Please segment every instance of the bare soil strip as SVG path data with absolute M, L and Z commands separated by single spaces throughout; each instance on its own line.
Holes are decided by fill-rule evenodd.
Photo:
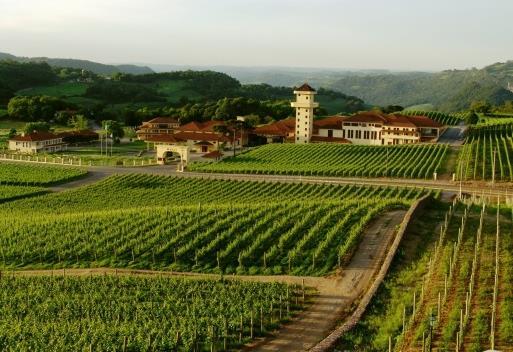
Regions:
M 371 285 L 374 277 L 378 272 L 396 232 L 397 225 L 402 223 L 406 210 L 396 210 L 382 214 L 379 218 L 371 222 L 363 234 L 359 247 L 355 254 L 346 268 L 329 277 L 271 276 L 242 276 L 230 275 L 225 278 L 265 282 L 281 282 L 301 285 L 304 279 L 305 286 L 314 288 L 318 293 L 312 300 L 307 309 L 296 316 L 273 335 L 263 339 L 259 339 L 243 349 L 247 351 L 307 351 L 329 334 L 343 318 L 347 316 L 356 305 L 359 299 Z M 196 278 L 220 278 L 220 275 L 161 271 L 101 268 L 90 269 L 29 270 L 3 272 L 4 275 L 32 276 L 37 275 L 77 275 L 81 276 L 110 274 L 156 276 L 154 275 Z

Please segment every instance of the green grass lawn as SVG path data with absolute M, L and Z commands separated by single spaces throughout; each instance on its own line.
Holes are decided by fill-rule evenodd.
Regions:
M 26 122 L 21 121 L 9 120 L 0 120 L 0 130 L 7 130 L 5 133 L 7 133 L 11 128 L 15 128 L 17 130 L 21 129 L 25 126 Z M 1 134 L 2 131 L 0 131 Z
M 156 83 L 150 86 L 155 89 L 160 93 L 168 97 L 168 101 L 172 102 L 176 102 L 182 97 L 186 97 L 190 99 L 198 99 L 203 97 L 193 90 L 189 90 L 185 87 L 186 83 L 182 81 L 171 81 L 165 80 Z
M 66 83 L 62 83 L 55 85 L 44 86 L 36 87 L 29 88 L 21 90 L 16 93 L 17 95 L 28 96 L 40 95 L 57 96 L 57 97 L 64 96 L 79 96 L 84 94 L 89 84 L 84 83 L 72 82 L 68 82 Z

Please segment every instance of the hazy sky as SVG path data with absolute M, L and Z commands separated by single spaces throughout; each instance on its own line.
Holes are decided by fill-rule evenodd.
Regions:
M 513 0 L 252 0 L 0 0 L 0 51 L 22 56 L 72 57 L 111 63 L 143 62 L 165 64 L 206 65 L 331 67 L 352 68 L 425 69 L 468 68 L 513 59 Z

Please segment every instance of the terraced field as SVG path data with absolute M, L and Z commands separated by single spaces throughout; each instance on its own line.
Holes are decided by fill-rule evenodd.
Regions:
M 6 203 L 0 207 L 4 219 L 0 225 L 1 264 L 4 268 L 25 267 L 96 267 L 100 266 L 167 269 L 206 272 L 322 275 L 332 271 L 351 255 L 359 241 L 359 236 L 366 224 L 378 214 L 389 209 L 404 208 L 422 194 L 423 190 L 345 186 L 334 186 L 228 181 L 210 181 L 159 176 L 129 175 L 111 177 L 99 183 L 74 190 Z
M 193 163 L 188 168 L 193 171 L 233 173 L 262 174 L 337 176 L 342 177 L 380 177 L 423 178 L 428 179 L 433 177 L 433 173 L 443 171 L 443 164 L 446 158 L 447 145 L 419 145 L 385 146 L 340 145 L 328 144 L 309 144 L 305 145 L 287 144 L 270 144 L 262 146 L 236 157 L 228 158 L 216 163 Z
M 513 122 L 508 122 L 501 121 L 491 123 L 483 124 L 470 128 L 463 148 L 460 154 L 456 172 L 457 178 L 465 181 L 478 180 L 513 181 Z
M 387 286 L 376 298 L 376 309 L 383 315 L 368 314 L 355 331 L 341 341 L 342 347 L 352 342 L 357 346 L 362 345 L 362 351 L 380 351 L 387 347 L 390 338 L 395 350 L 408 351 L 430 350 L 435 351 L 482 351 L 494 348 L 501 351 L 513 351 L 513 305 L 512 254 L 513 213 L 510 207 L 484 207 L 480 205 L 467 205 L 458 203 L 439 219 L 441 225 L 436 234 L 422 252 L 407 265 L 389 275 Z

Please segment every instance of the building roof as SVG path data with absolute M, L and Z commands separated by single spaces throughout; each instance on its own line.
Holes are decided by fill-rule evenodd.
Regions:
M 160 135 L 155 135 L 147 137 L 146 140 L 148 142 L 169 143 L 175 143 L 182 142 L 186 141 L 182 139 L 173 134 L 158 134 Z
M 306 91 L 315 92 L 316 90 L 306 83 L 305 83 L 299 87 L 295 88 L 294 87 L 294 91 Z
M 218 133 L 213 133 L 191 132 L 179 132 L 172 135 L 176 138 L 180 140 L 191 140 L 217 142 L 228 142 L 231 140 L 228 137 Z
M 285 137 L 289 134 L 295 132 L 295 117 L 291 117 L 286 119 L 277 121 L 273 123 L 265 125 L 255 128 L 254 132 L 259 135 L 281 136 Z
M 318 120 L 314 120 L 314 128 L 321 129 L 342 129 L 342 124 L 346 117 L 340 116 L 335 115 Z
M 222 121 L 218 121 L 210 120 L 212 121 L 201 122 L 193 121 L 181 126 L 177 128 L 177 130 L 187 132 L 191 131 L 204 132 L 216 132 L 214 128 L 216 126 L 224 125 L 225 123 Z
M 32 133 L 23 135 L 19 135 L 15 136 L 9 140 L 18 141 L 29 141 L 27 142 L 43 141 L 61 138 L 55 134 L 50 132 L 34 132 Z
M 442 127 L 442 124 L 428 117 L 424 116 L 408 116 L 408 118 L 412 123 L 418 127 L 434 128 L 438 128 Z
M 350 116 L 344 118 L 344 122 L 353 122 L 374 123 L 382 123 L 382 124 L 386 123 L 387 119 L 386 120 L 386 115 L 382 113 L 373 111 L 369 111 L 367 112 L 363 112 Z
M 93 131 L 94 130 L 87 129 L 86 130 L 72 131 L 66 131 L 58 133 L 57 136 L 60 137 L 64 138 L 65 137 L 77 136 L 90 137 L 97 137 L 99 136 L 98 133 Z
M 213 144 L 207 141 L 201 141 L 196 143 L 195 144 L 195 145 L 208 146 L 212 146 Z
M 179 122 L 178 118 L 170 117 L 156 117 L 152 119 L 149 121 L 144 123 L 160 123 L 175 124 L 179 124 Z
M 415 128 L 418 127 L 424 127 L 439 128 L 443 126 L 435 121 L 425 116 L 407 116 L 399 114 L 386 114 L 375 111 L 368 112 L 364 112 L 356 114 L 355 115 L 343 118 L 344 122 L 376 123 L 380 123 L 386 126 Z

